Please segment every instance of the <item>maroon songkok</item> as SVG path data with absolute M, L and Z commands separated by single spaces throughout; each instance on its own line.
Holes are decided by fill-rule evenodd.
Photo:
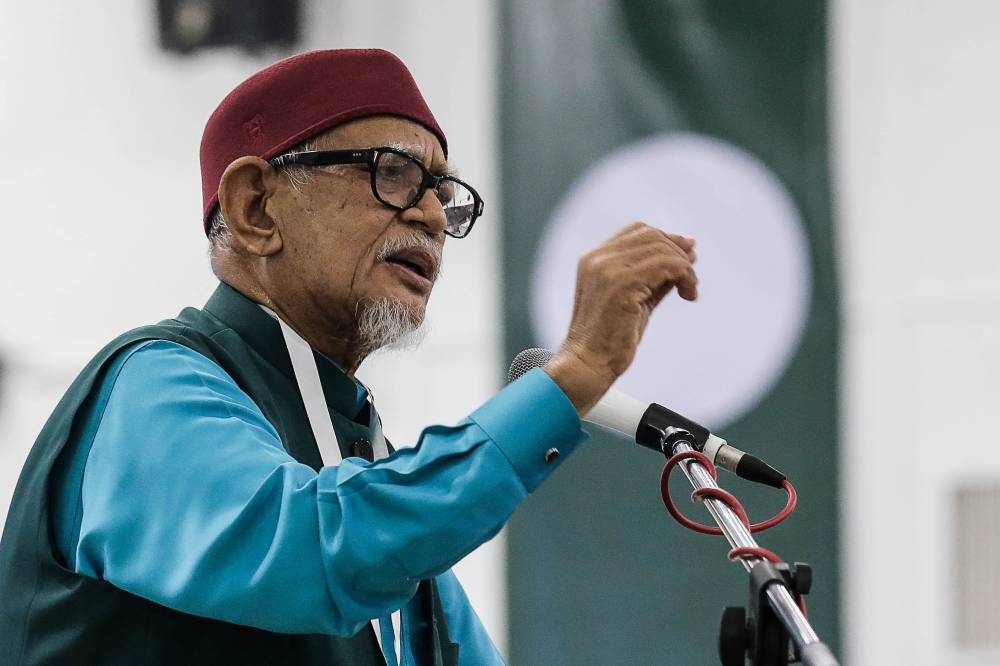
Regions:
M 376 115 L 401 116 L 421 124 L 436 135 L 447 155 L 446 137 L 434 118 L 407 68 L 394 54 L 378 49 L 344 49 L 307 52 L 278 62 L 255 74 L 239 85 L 221 102 L 208 121 L 202 139 L 200 152 L 205 226 L 207 233 L 209 218 L 218 201 L 218 188 L 223 173 L 230 163 L 242 156 L 252 155 L 268 160 L 297 144 L 330 128 L 351 120 Z

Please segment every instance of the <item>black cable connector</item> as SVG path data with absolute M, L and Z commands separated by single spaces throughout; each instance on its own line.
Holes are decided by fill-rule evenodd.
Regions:
M 786 476 L 760 459 L 750 454 L 744 454 L 739 461 L 735 471 L 738 476 L 747 480 L 760 483 L 780 489 L 784 487 Z

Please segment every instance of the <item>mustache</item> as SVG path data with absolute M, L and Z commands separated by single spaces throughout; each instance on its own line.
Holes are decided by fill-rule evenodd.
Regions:
M 436 243 L 426 234 L 414 230 L 401 235 L 390 238 L 380 247 L 376 254 L 376 261 L 383 261 L 390 256 L 402 250 L 413 248 L 422 248 L 431 253 L 434 258 L 436 268 L 435 279 L 441 275 L 442 259 L 442 248 L 440 243 Z

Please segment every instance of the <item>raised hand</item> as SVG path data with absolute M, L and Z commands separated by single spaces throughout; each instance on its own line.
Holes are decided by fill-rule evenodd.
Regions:
M 697 298 L 697 278 L 693 265 L 696 260 L 693 239 L 665 232 L 638 221 L 624 228 L 602 244 L 581 258 L 578 267 L 573 315 L 567 337 L 544 368 L 568 396 L 581 415 L 586 414 L 631 363 L 653 310 L 674 287 L 681 298 L 692 301 Z

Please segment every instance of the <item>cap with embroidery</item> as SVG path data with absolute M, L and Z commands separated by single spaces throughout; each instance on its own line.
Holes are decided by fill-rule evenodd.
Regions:
M 208 120 L 202 139 L 200 153 L 204 210 L 203 214 L 206 231 L 211 214 L 218 202 L 218 188 L 224 170 L 236 159 L 249 155 L 270 159 L 313 136 L 347 121 L 375 115 L 395 115 L 415 121 L 436 135 L 447 155 L 446 137 L 434 118 L 409 71 L 398 57 L 381 49 L 339 49 L 307 52 L 278 62 L 251 76 L 225 97 Z

